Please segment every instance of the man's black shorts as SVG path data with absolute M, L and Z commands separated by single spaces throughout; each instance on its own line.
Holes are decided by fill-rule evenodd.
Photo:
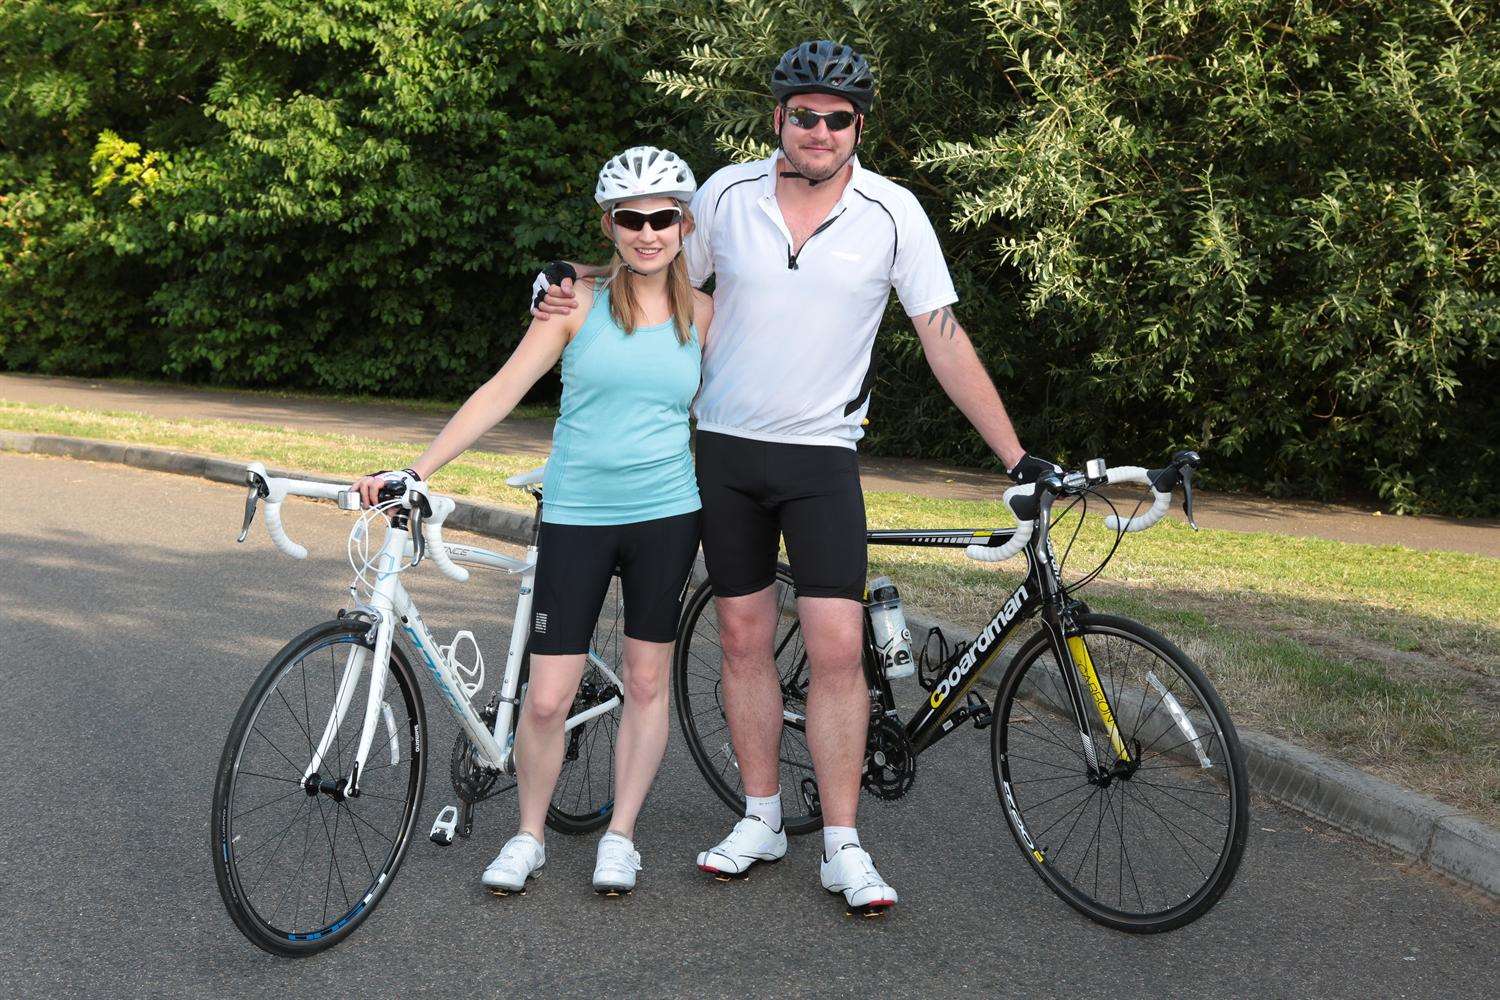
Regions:
M 856 450 L 836 446 L 775 443 L 701 431 L 697 433 L 696 466 L 703 511 L 703 550 L 714 594 L 725 597 L 752 594 L 774 583 L 779 537 L 784 537 L 798 596 L 863 599 L 867 567 L 865 511 Z
M 538 538 L 539 556 L 535 581 L 530 651 L 541 656 L 586 653 L 614 570 L 619 569 L 624 608 L 624 634 L 631 638 L 653 642 L 673 642 L 690 571 L 699 545 L 700 512 L 696 512 L 628 524 L 598 526 L 561 524 L 543 521 Z

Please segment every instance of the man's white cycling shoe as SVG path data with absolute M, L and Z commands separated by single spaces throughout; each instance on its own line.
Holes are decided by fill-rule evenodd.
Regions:
M 528 833 L 520 833 L 508 840 L 497 856 L 484 871 L 481 880 L 484 886 L 497 896 L 524 892 L 528 880 L 536 875 L 545 864 L 544 846 Z
M 592 883 L 596 893 L 613 896 L 627 894 L 635 888 L 638 873 L 642 867 L 639 853 L 633 847 L 632 843 L 621 836 L 607 834 L 599 841 Z
M 758 862 L 777 862 L 786 855 L 787 839 L 784 829 L 773 831 L 760 817 L 748 816 L 739 821 L 727 837 L 713 848 L 698 854 L 697 863 L 699 869 L 722 880 L 747 877 L 748 869 Z
M 879 875 L 869 854 L 858 845 L 850 843 L 840 848 L 831 859 L 821 861 L 821 882 L 829 893 L 842 893 L 851 912 L 871 916 L 883 914 L 898 902 L 897 892 Z

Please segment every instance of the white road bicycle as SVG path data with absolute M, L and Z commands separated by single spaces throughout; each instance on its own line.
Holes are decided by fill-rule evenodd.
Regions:
M 528 675 L 528 650 L 537 550 L 535 530 L 524 559 L 442 540 L 442 528 L 455 503 L 420 484 L 382 492 L 378 506 L 362 514 L 349 535 L 352 607 L 300 634 L 273 657 L 249 691 L 233 724 L 217 770 L 210 842 L 219 890 L 231 917 L 252 944 L 286 958 L 310 955 L 343 941 L 375 909 L 401 866 L 421 809 L 430 739 L 416 670 L 397 634 L 404 636 L 461 728 L 450 757 L 450 776 L 457 802 L 440 810 L 429 836 L 443 846 L 471 833 L 475 803 L 514 788 L 513 734 Z M 593 831 L 607 824 L 613 808 L 613 749 L 622 701 L 620 588 L 614 580 L 591 642 L 585 673 L 567 722 L 564 766 L 546 818 L 549 827 L 568 834 Z M 501 682 L 481 708 L 474 706 L 484 687 L 484 662 L 472 632 L 461 629 L 446 646 L 434 639 L 401 579 L 427 558 L 453 580 L 468 580 L 466 565 L 495 569 L 521 578 Z M 281 505 L 290 496 L 336 501 L 343 510 L 359 510 L 359 498 L 340 485 L 270 476 L 259 462 L 247 467 L 249 490 L 240 540 L 244 542 L 258 504 L 264 502 L 266 528 L 278 549 L 297 559 L 307 551 L 287 536 Z M 507 481 L 535 498 L 540 524 L 542 467 Z M 383 523 L 385 539 L 376 547 L 370 535 Z

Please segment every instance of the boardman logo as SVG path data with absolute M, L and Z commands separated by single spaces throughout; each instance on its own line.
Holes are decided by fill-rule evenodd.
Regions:
M 969 647 L 950 672 L 941 680 L 929 699 L 930 708 L 936 709 L 940 707 L 952 691 L 959 686 L 980 659 L 986 654 L 1002 632 L 1017 615 L 1028 595 L 1026 588 L 1022 584 L 995 617 Z
M 536 613 L 534 620 L 534 631 L 538 634 L 546 634 L 548 626 L 548 613 Z

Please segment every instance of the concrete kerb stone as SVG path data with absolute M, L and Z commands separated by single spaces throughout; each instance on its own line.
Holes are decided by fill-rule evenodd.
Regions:
M 1241 731 L 1253 791 L 1344 831 L 1419 860 L 1447 876 L 1500 899 L 1500 832 L 1431 798 L 1413 793 L 1347 765 L 1262 733 Z M 53 435 L 0 431 L 0 451 L 54 455 L 117 463 L 242 485 L 245 463 L 161 449 Z M 522 545 L 530 542 L 533 518 L 519 510 L 461 499 L 448 523 L 457 528 Z M 917 640 L 935 626 L 951 646 L 972 640 L 975 633 L 909 610 L 908 621 Z M 337 484 L 346 480 L 297 471 L 271 469 L 272 474 Z M 703 575 L 701 555 L 694 572 L 695 584 Z M 985 680 L 993 691 L 1000 678 L 992 675 Z
M 1424 860 L 1433 867 L 1458 880 L 1481 889 L 1493 896 L 1500 897 L 1500 832 L 1467 815 L 1453 814 L 1442 818 L 1437 822 L 1432 841 Z

